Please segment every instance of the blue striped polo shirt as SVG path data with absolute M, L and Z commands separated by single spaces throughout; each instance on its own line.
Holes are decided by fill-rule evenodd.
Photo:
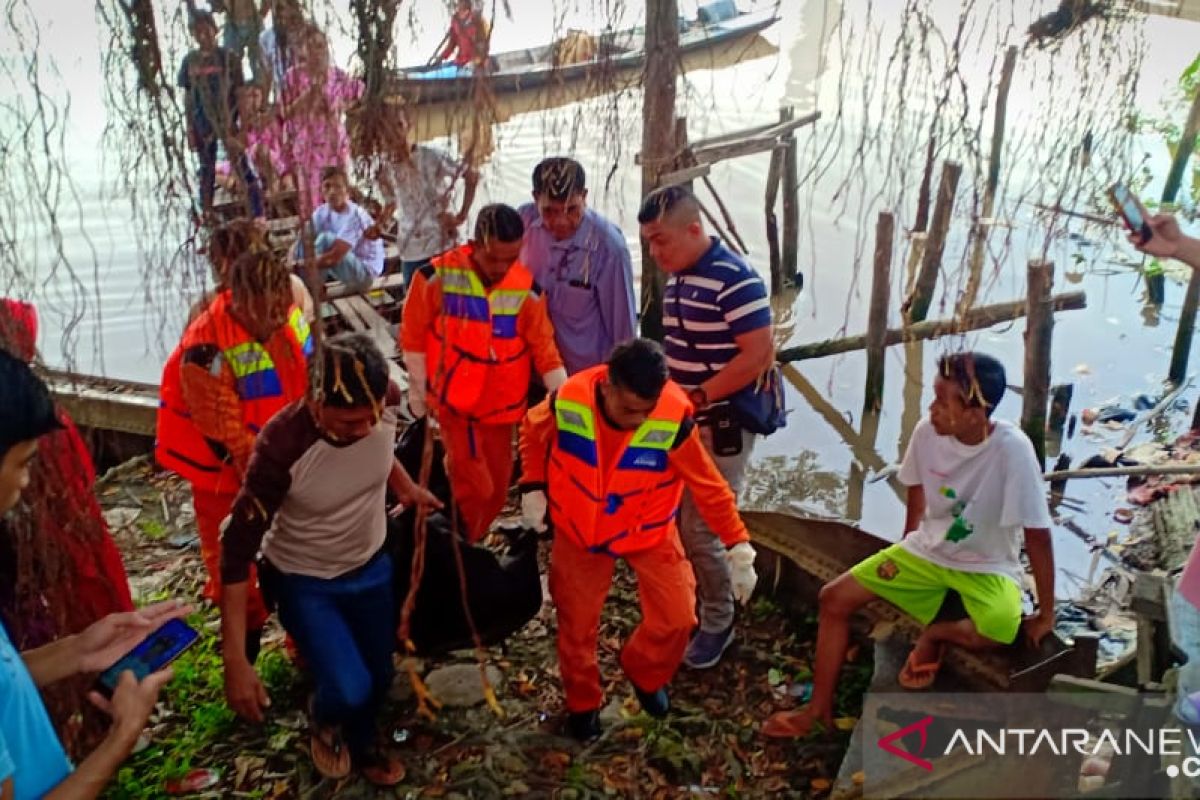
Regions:
M 742 257 L 730 251 L 715 237 L 711 237 L 711 246 L 693 266 L 669 276 L 664 291 L 663 323 L 665 328 L 664 343 L 671 378 L 687 390 L 698 386 L 726 366 L 739 353 L 735 337 L 772 324 L 768 294 L 762 279 Z

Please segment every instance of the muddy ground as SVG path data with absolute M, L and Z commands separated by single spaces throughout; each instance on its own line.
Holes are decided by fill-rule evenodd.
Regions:
M 217 613 L 199 600 L 204 574 L 196 543 L 188 487 L 173 477 L 154 474 L 145 460 L 135 460 L 107 473 L 97 488 L 141 602 L 171 595 L 193 601 L 199 609 L 191 621 L 203 631 L 202 642 L 177 663 L 175 677 L 149 730 L 147 746 L 123 768 L 108 797 L 160 797 L 169 794 L 215 797 L 316 798 L 320 797 L 569 798 L 612 797 L 810 797 L 825 794 L 836 772 L 870 675 L 870 650 L 856 648 L 840 686 L 839 729 L 806 741 L 775 743 L 757 735 L 758 724 L 769 712 L 794 705 L 807 688 L 816 619 L 787 616 L 767 600 L 757 600 L 740 617 L 738 642 L 718 667 L 705 671 L 681 670 L 671 688 L 674 711 L 665 722 L 642 714 L 616 663 L 619 646 L 638 619 L 635 584 L 628 570 L 620 569 L 602 624 L 599 659 L 606 682 L 605 735 L 585 748 L 561 734 L 563 714 L 554 647 L 554 614 L 549 605 L 502 649 L 493 647 L 486 658 L 499 672 L 495 687 L 503 718 L 483 704 L 443 709 L 433 722 L 417 717 L 406 672 L 401 669 L 379 732 L 407 764 L 407 777 L 396 790 L 378 791 L 354 775 L 340 782 L 319 779 L 308 759 L 304 680 L 284 653 L 281 630 L 271 628 L 259 667 L 274 700 L 265 725 L 250 725 L 237 720 L 223 701 Z M 418 665 L 424 674 L 451 664 L 478 664 L 472 652 Z

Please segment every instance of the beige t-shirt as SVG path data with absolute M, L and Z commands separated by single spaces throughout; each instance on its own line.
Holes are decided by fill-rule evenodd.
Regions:
M 222 581 L 232 584 L 246 579 L 251 564 L 259 550 L 279 571 L 326 579 L 335 578 L 364 565 L 383 546 L 387 530 L 386 489 L 393 463 L 397 419 L 394 407 L 401 397 L 398 389 L 392 386 L 379 422 L 367 436 L 347 445 L 325 438 L 304 400 L 298 401 L 279 412 L 260 433 L 244 484 L 224 529 L 222 547 Z

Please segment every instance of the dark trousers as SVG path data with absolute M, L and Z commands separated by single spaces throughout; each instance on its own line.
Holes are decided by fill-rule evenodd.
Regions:
M 390 687 L 394 673 L 393 656 L 396 631 L 396 612 L 393 590 L 392 558 L 382 551 L 363 566 L 338 578 L 326 579 L 276 572 L 273 581 L 281 624 L 294 640 L 309 668 L 315 684 L 314 713 L 319 726 L 340 725 L 345 742 L 353 754 L 362 754 L 373 742 L 375 718 Z
M 206 211 L 212 209 L 214 200 L 218 151 L 218 140 L 214 135 L 204 140 L 198 150 L 200 192 L 201 206 Z M 243 153 L 236 161 L 235 165 L 246 189 L 252 218 L 264 216 L 264 201 L 262 185 L 248 157 Z

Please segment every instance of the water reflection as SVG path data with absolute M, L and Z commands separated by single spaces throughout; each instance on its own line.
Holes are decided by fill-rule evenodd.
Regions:
M 744 488 L 739 501 L 744 507 L 760 510 L 785 512 L 790 511 L 823 518 L 839 518 L 843 515 L 847 484 L 846 478 L 842 473 L 820 467 L 820 455 L 814 451 L 803 449 L 793 455 L 773 455 L 754 459 L 747 469 Z

